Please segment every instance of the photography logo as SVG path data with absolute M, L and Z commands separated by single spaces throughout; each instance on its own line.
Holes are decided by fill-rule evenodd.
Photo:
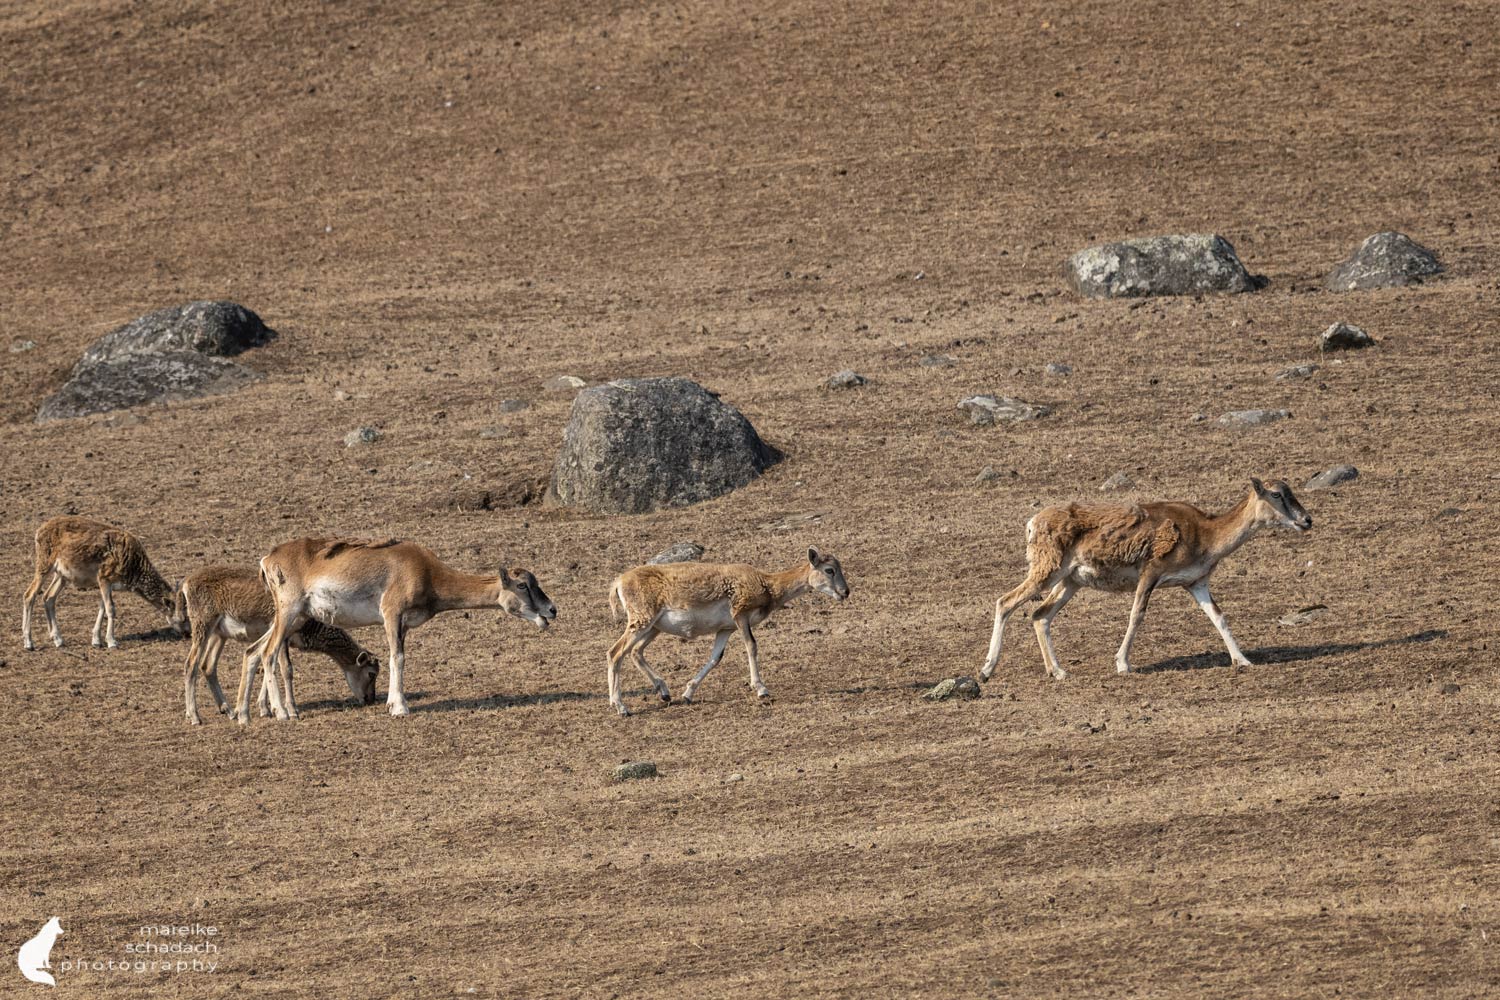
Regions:
M 39 933 L 20 947 L 17 957 L 17 964 L 24 977 L 31 982 L 54 986 L 56 982 L 53 976 L 44 970 L 51 968 L 50 953 L 56 940 L 63 932 L 58 917 L 53 917 L 45 923 Z

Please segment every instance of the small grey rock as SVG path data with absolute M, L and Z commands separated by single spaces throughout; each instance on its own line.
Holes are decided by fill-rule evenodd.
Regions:
M 735 773 L 731 773 L 725 780 L 726 783 L 736 783 L 743 782 L 744 778 L 743 774 L 737 772 Z
M 1071 256 L 1065 268 L 1065 278 L 1072 289 L 1085 298 L 1098 298 L 1188 295 L 1216 292 L 1249 292 L 1265 286 L 1266 279 L 1248 274 L 1229 241 L 1215 234 L 1185 234 L 1136 239 L 1090 247 Z
M 1327 613 L 1328 607 L 1323 604 L 1314 604 L 1297 609 L 1282 616 L 1277 620 L 1279 624 L 1289 627 L 1295 627 L 1308 624 Z
M 1456 683 L 1449 682 L 1442 685 L 1439 692 L 1443 695 L 1455 695 L 1461 692 L 1461 687 Z
M 1339 322 L 1331 325 L 1322 333 L 1320 340 L 1321 350 L 1325 351 L 1363 349 L 1375 345 L 1374 339 L 1363 329 L 1348 323 Z
M 613 780 L 617 782 L 650 778 L 655 778 L 659 776 L 655 762 L 642 760 L 624 763 L 616 767 L 613 772 Z
M 944 367 L 951 366 L 957 363 L 956 359 L 950 356 L 944 355 L 928 355 L 921 358 L 918 363 L 924 367 Z
M 988 395 L 976 395 L 959 400 L 957 409 L 967 412 L 975 425 L 990 425 L 1000 421 L 1017 422 L 1034 420 L 1048 415 L 1052 411 L 1046 406 L 1030 404 L 1018 399 Z
M 1313 363 L 1308 363 L 1289 367 L 1276 374 L 1275 379 L 1285 381 L 1308 379 L 1320 369 L 1320 365 Z
M 1000 471 L 991 466 L 987 466 L 976 476 L 975 485 L 992 485 L 1003 480 L 1019 478 L 1015 469 Z
M 1335 292 L 1403 286 L 1420 283 L 1425 279 L 1442 273 L 1443 267 L 1432 252 L 1400 232 L 1386 231 L 1369 236 L 1347 259 L 1340 263 L 1326 276 L 1325 287 Z
M 10 353 L 22 353 L 30 351 L 36 348 L 36 341 L 28 340 L 21 340 L 13 343 L 9 349 Z
M 544 388 L 557 391 L 569 391 L 582 389 L 587 385 L 586 381 L 576 376 L 570 375 L 559 375 L 549 379 L 544 384 Z
M 354 447 L 373 443 L 380 439 L 381 433 L 377 428 L 365 426 L 354 430 L 345 435 L 343 440 L 346 448 Z
M 1236 426 L 1254 426 L 1267 424 L 1286 419 L 1292 416 L 1291 412 L 1283 409 L 1275 410 L 1256 409 L 1253 410 L 1229 411 L 1219 417 L 1218 422 L 1223 425 Z
M 519 399 L 505 399 L 500 402 L 499 407 L 501 413 L 510 413 L 519 412 L 528 409 L 530 404 L 525 400 Z
M 1307 491 L 1325 490 L 1356 479 L 1359 475 L 1358 469 L 1351 465 L 1339 465 L 1319 473 L 1311 478 L 1304 484 L 1303 489 Z
M 1048 363 L 1044 368 L 1044 374 L 1049 376 L 1060 377 L 1064 377 L 1070 375 L 1074 369 L 1071 366 L 1063 363 Z
M 687 562 L 700 560 L 705 551 L 704 547 L 692 541 L 677 543 L 660 552 L 648 560 L 648 564 L 661 564 Z
M 1208 419 L 1206 415 L 1200 412 L 1196 412 L 1189 417 L 1189 423 L 1200 423 L 1205 421 Z
M 939 701 L 954 699 L 970 700 L 979 698 L 982 692 L 979 684 L 973 677 L 962 676 L 943 680 L 923 695 L 924 700 Z
M 846 369 L 829 377 L 823 384 L 825 388 L 834 390 L 843 389 L 852 389 L 868 384 L 867 378 L 850 369 Z
M 1103 491 L 1122 491 L 1134 488 L 1136 484 L 1133 478 L 1126 472 L 1122 470 L 1117 472 L 1106 479 L 1099 488 Z

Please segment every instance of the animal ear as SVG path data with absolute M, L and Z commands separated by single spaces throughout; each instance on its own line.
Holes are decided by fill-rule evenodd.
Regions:
M 1257 495 L 1263 495 L 1265 491 L 1262 483 L 1258 478 L 1252 477 L 1250 479 L 1250 484 L 1252 488 Z
M 511 579 L 505 565 L 502 563 L 499 570 L 499 576 L 502 586 L 509 587 L 511 584 Z
M 815 547 L 809 547 L 808 552 L 808 559 L 810 564 L 814 566 L 818 565 L 822 557 Z

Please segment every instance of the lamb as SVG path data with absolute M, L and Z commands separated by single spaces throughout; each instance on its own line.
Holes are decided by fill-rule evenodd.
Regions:
M 998 600 L 991 644 L 979 679 L 989 680 L 999 661 L 1005 622 L 1020 605 L 1046 594 L 1046 598 L 1031 614 L 1046 668 L 1055 679 L 1067 677 L 1057 660 L 1050 638 L 1050 623 L 1080 587 L 1134 593 L 1134 601 L 1124 638 L 1115 658 L 1117 673 L 1128 673 L 1130 649 L 1154 588 L 1165 585 L 1185 587 L 1222 637 L 1234 665 L 1249 665 L 1209 591 L 1208 579 L 1220 561 L 1266 527 L 1306 532 L 1313 522 L 1284 480 L 1265 485 L 1252 477 L 1247 493 L 1231 510 L 1214 516 L 1186 503 L 1167 502 L 1138 505 L 1099 504 L 1044 508 L 1027 523 L 1028 575 L 1021 584 Z
M 217 665 L 227 638 L 253 643 L 245 655 L 244 677 L 254 672 L 263 655 L 262 640 L 275 618 L 275 603 L 256 569 L 215 565 L 196 570 L 183 580 L 178 597 L 192 637 L 185 670 L 186 715 L 192 725 L 202 724 L 197 709 L 196 686 L 200 674 L 206 679 L 219 711 L 238 720 L 238 710 L 229 706 L 218 680 Z M 298 649 L 326 654 L 338 663 L 355 698 L 364 705 L 375 701 L 375 683 L 380 667 L 379 660 L 352 639 L 347 632 L 310 618 L 290 637 L 289 644 Z M 261 714 L 268 714 L 269 686 L 263 682 L 260 697 Z
M 687 639 L 713 634 L 715 639 L 709 660 L 683 690 L 683 701 L 691 702 L 699 685 L 721 659 L 730 636 L 737 630 L 746 648 L 751 686 L 762 699 L 771 695 L 760 677 L 757 644 L 751 628 L 811 589 L 843 602 L 851 593 L 837 558 L 809 547 L 807 561 L 780 573 L 767 573 L 748 565 L 683 563 L 638 566 L 620 575 L 610 586 L 610 606 L 616 617 L 622 607 L 628 619 L 624 632 L 608 653 L 607 681 L 610 703 L 622 717 L 630 714 L 621 697 L 620 664 L 628 654 L 651 682 L 660 699 L 670 704 L 671 696 L 666 682 L 647 665 L 643 652 L 660 633 Z
M 98 588 L 99 609 L 91 641 L 94 647 L 116 648 L 114 590 L 130 590 L 165 614 L 171 627 L 181 634 L 184 622 L 177 612 L 174 589 L 156 570 L 138 539 L 128 531 L 85 517 L 66 515 L 48 519 L 35 533 L 35 574 L 23 598 L 22 635 L 25 650 L 35 650 L 32 635 L 32 612 L 36 596 L 41 591 L 52 641 L 57 648 L 64 645 L 56 617 L 56 599 L 65 583 L 73 583 L 78 589 Z M 43 579 L 52 573 L 43 593 Z

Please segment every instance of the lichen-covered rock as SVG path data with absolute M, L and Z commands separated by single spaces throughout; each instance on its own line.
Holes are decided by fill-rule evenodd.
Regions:
M 945 679 L 924 694 L 923 699 L 937 701 L 955 699 L 970 700 L 979 698 L 982 692 L 979 684 L 973 677 L 962 676 Z
M 196 301 L 184 305 L 162 309 L 142 316 L 106 334 L 86 349 L 73 370 L 75 377 L 84 369 L 100 363 L 119 361 L 131 356 L 172 354 L 189 351 L 211 356 L 228 357 L 267 343 L 277 335 L 254 312 L 236 303 L 225 301 Z
M 700 560 L 705 552 L 704 547 L 692 541 L 676 543 L 649 559 L 647 564 L 665 564 Z
M 1135 480 L 1126 472 L 1121 470 L 1108 477 L 1100 486 L 1100 491 L 1117 492 L 1133 489 L 1136 485 Z
M 1267 424 L 1290 418 L 1292 415 L 1290 411 L 1283 409 L 1270 410 L 1266 409 L 1229 411 L 1219 417 L 1218 422 L 1223 425 L 1236 426 L 1255 426 Z
M 1325 352 L 1337 350 L 1354 350 L 1374 346 L 1375 340 L 1362 328 L 1343 322 L 1331 324 L 1322 334 L 1320 340 L 1320 348 Z
M 259 374 L 228 360 L 191 351 L 182 351 L 168 354 L 141 354 L 91 365 L 80 370 L 56 393 L 43 402 L 35 419 L 38 424 L 159 402 L 171 402 L 232 391 L 259 379 Z
M 1265 286 L 1267 279 L 1249 274 L 1226 239 L 1213 233 L 1160 236 L 1099 245 L 1079 251 L 1066 262 L 1065 278 L 1072 289 L 1085 298 L 1099 298 L 1189 295 L 1218 292 L 1250 292 Z
M 1042 405 L 1031 404 L 1015 398 L 990 395 L 977 395 L 959 400 L 957 408 L 968 413 L 973 424 L 989 425 L 999 422 L 1022 422 L 1041 418 L 1051 413 L 1050 408 Z
M 1326 277 L 1325 287 L 1335 292 L 1403 286 L 1419 283 L 1442 272 L 1444 268 L 1432 252 L 1400 232 L 1386 231 L 1370 236 L 1345 260 L 1337 265 Z
M 613 780 L 619 782 L 659 777 L 657 765 L 651 761 L 634 761 L 621 764 L 613 770 Z
M 1319 473 L 1308 480 L 1302 488 L 1306 491 L 1319 491 L 1335 487 L 1358 478 L 1359 474 L 1357 468 L 1351 465 L 1339 465 Z
M 575 399 L 552 475 L 551 494 L 553 501 L 602 513 L 640 513 L 706 501 L 748 484 L 781 458 L 780 453 L 762 441 L 747 419 L 737 410 L 689 379 L 669 378 L 621 379 L 583 390 Z
M 864 386 L 869 383 L 867 378 L 851 369 L 845 369 L 831 376 L 822 384 L 825 389 L 851 389 Z

